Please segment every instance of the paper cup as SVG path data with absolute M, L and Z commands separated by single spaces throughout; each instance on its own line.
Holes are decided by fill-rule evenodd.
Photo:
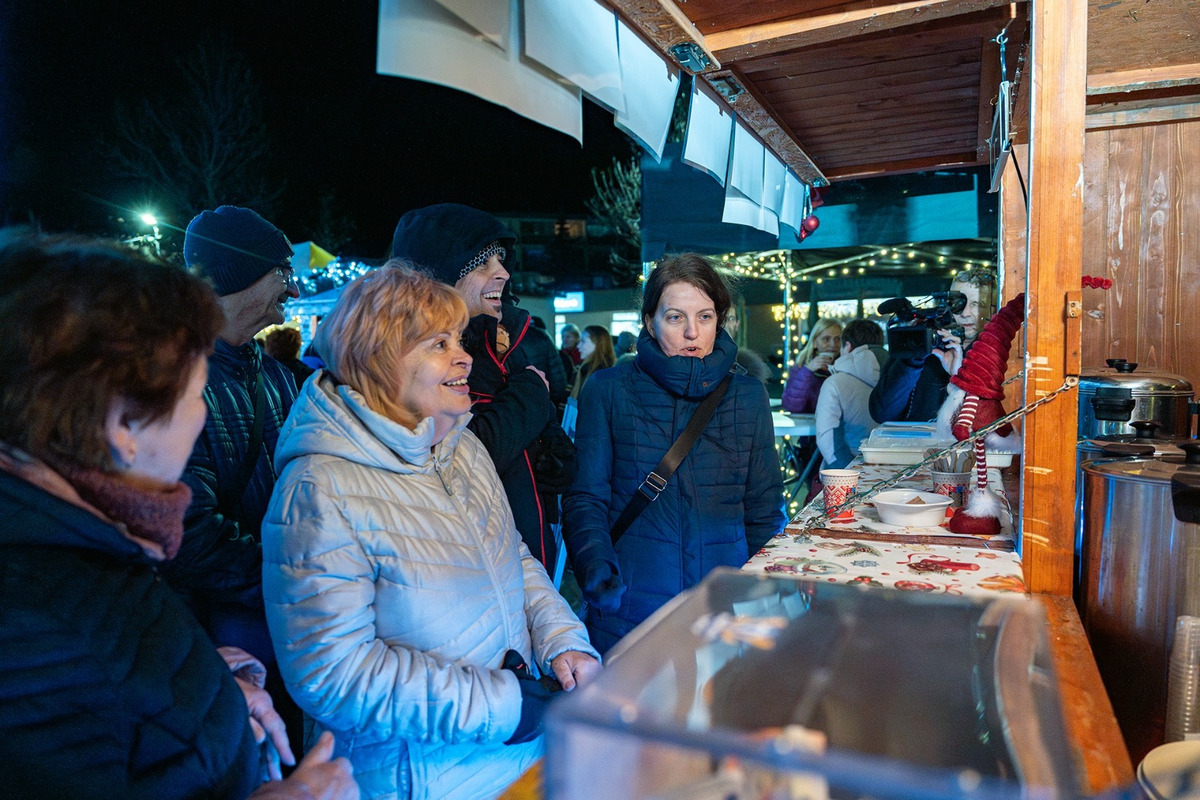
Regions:
M 819 471 L 823 488 L 824 507 L 827 515 L 835 508 L 842 504 L 856 493 L 859 476 L 858 471 L 841 469 L 828 469 Z M 854 517 L 852 510 L 847 509 L 836 516 L 829 517 L 830 520 L 839 522 L 852 521 Z
M 931 474 L 934 492 L 951 498 L 951 508 L 957 508 L 963 505 L 967 489 L 974 473 L 970 471 L 962 472 L 945 472 L 933 470 Z

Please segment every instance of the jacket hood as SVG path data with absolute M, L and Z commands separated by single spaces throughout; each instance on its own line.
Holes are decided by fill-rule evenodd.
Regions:
M 279 436 L 275 457 L 276 469 L 280 474 L 291 460 L 307 455 L 325 455 L 397 473 L 424 473 L 448 467 L 459 439 L 471 415 L 465 413 L 441 442 L 434 446 L 434 424 L 431 418 L 422 419 L 415 430 L 410 430 L 370 409 L 361 394 L 349 386 L 337 383 L 327 370 L 321 370 L 306 381 Z
M 736 343 L 723 329 L 718 332 L 712 353 L 702 358 L 683 356 L 666 356 L 655 340 L 644 327 L 639 336 L 635 364 L 671 394 L 691 398 L 706 397 L 734 365 L 738 350 Z
M 886 351 L 873 345 L 868 346 L 861 346 L 853 350 L 848 354 L 837 359 L 830 367 L 831 374 L 838 373 L 846 373 L 858 378 L 873 387 L 879 382 L 882 361 L 880 353 L 886 358 Z

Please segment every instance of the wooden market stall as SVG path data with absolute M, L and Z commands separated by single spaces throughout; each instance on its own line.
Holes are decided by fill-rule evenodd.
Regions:
M 613 7 L 655 45 L 709 84 L 799 177 L 815 187 L 851 178 L 990 164 L 1001 196 L 1000 254 L 1006 299 L 1027 291 L 1026 346 L 1015 346 L 1009 375 L 1026 370 L 1005 406 L 1042 402 L 1024 425 L 1025 451 L 1021 477 L 1022 562 L 1027 586 L 1053 610 L 1059 652 L 1074 672 L 1065 678 L 1067 693 L 1094 726 L 1081 734 L 1093 791 L 1129 780 L 1132 774 L 1071 604 L 1074 535 L 1076 397 L 1072 378 L 1116 355 L 1195 379 L 1200 376 L 1200 331 L 1186 323 L 1200 284 L 1200 1 L 1103 0 L 860 0 L 840 3 L 834 0 L 612 0 Z M 1084 274 L 1112 279 L 1110 291 L 1081 288 Z M 995 122 L 999 105 L 1010 124 Z

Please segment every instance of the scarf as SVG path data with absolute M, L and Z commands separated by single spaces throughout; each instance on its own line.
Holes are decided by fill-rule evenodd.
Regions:
M 182 482 L 171 484 L 153 484 L 133 481 L 118 474 L 91 468 L 83 468 L 59 464 L 54 467 L 76 490 L 82 499 L 113 520 L 124 525 L 132 536 L 150 541 L 161 547 L 166 558 L 173 558 L 178 552 L 184 532 L 183 518 L 192 498 L 191 489 Z

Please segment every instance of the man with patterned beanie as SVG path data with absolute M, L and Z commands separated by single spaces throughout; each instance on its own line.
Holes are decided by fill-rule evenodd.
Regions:
M 510 276 L 505 266 L 516 238 L 498 219 L 482 211 L 453 202 L 411 210 L 399 219 L 393 238 L 393 255 L 431 272 L 437 279 L 456 288 L 466 301 L 470 319 L 462 344 L 474 361 L 468 378 L 473 416 L 467 427 L 483 442 L 499 474 L 522 539 L 551 576 L 555 577 L 561 538 L 550 523 L 558 514 L 545 503 L 557 503 L 557 497 L 573 480 L 576 466 L 574 445 L 558 425 L 546 375 L 532 364 L 528 348 L 522 348 L 532 323 L 528 312 L 502 300 Z

